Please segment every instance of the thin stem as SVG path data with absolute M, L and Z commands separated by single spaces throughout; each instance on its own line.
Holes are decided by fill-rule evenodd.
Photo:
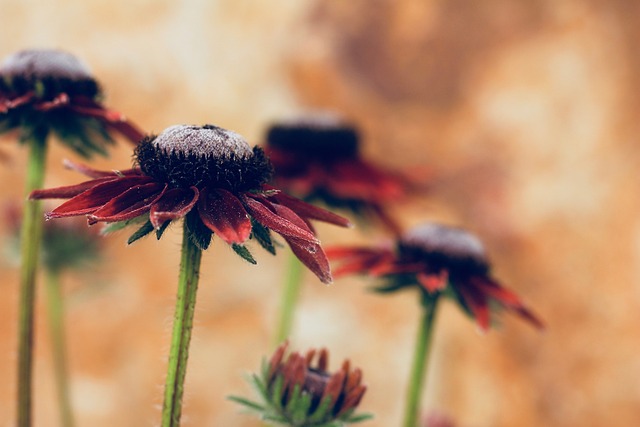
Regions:
M 180 272 L 174 322 L 165 389 L 162 417 L 162 427 L 176 427 L 180 425 L 180 421 L 189 347 L 191 336 L 202 252 L 190 239 L 185 221 L 182 244 Z
M 292 252 L 290 256 L 287 278 L 284 285 L 283 290 L 275 338 L 275 345 L 278 345 L 290 336 L 292 329 L 295 308 L 298 300 L 303 276 L 303 265 Z
M 40 201 L 25 202 L 21 233 L 21 262 L 18 331 L 18 373 L 17 426 L 22 427 L 31 427 L 32 387 L 34 319 L 35 285 L 42 231 L 42 207 Z M 42 187 L 45 173 L 46 157 L 46 131 L 35 130 L 32 138 L 27 143 L 29 151 L 25 192 L 28 196 L 32 191 Z
M 409 379 L 409 383 L 403 427 L 417 427 L 422 391 L 425 379 L 425 373 L 433 330 L 435 321 L 435 315 L 438 298 L 436 298 L 423 305 L 423 311 L 417 337 L 413 361 Z
M 55 379 L 58 396 L 60 411 L 61 426 L 68 427 L 74 426 L 69 389 L 64 327 L 64 304 L 61 287 L 59 271 L 50 270 L 47 275 L 46 291 L 46 296 L 48 316 L 52 346 Z

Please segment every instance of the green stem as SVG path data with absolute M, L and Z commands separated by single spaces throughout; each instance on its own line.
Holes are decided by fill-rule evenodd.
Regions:
M 171 345 L 168 366 L 162 415 L 162 427 L 176 427 L 180 425 L 180 421 L 189 347 L 191 336 L 202 252 L 190 239 L 185 220 L 183 236 L 180 271 Z
M 60 279 L 60 275 L 58 271 L 48 271 L 46 287 L 46 296 L 48 316 L 52 346 L 55 379 L 58 396 L 60 411 L 61 426 L 68 427 L 74 427 L 69 390 L 64 327 L 64 304 L 61 287 Z
M 31 427 L 32 387 L 34 319 L 35 287 L 35 281 L 37 270 L 42 229 L 42 207 L 40 202 L 29 201 L 25 202 L 21 233 L 21 262 L 18 334 L 18 373 L 17 426 L 22 427 Z M 27 143 L 29 151 L 25 192 L 27 196 L 34 190 L 42 188 L 45 173 L 46 159 L 46 131 L 39 131 L 35 130 L 32 138 Z
M 293 253 L 290 256 L 288 272 L 283 290 L 275 338 L 275 345 L 278 345 L 290 336 L 292 328 L 295 309 L 299 295 L 303 276 L 303 265 Z
M 425 302 L 417 337 L 415 351 L 409 381 L 408 395 L 406 402 L 405 415 L 403 427 L 416 427 L 417 425 L 421 398 L 425 377 L 425 373 L 434 325 L 435 315 L 438 298 Z

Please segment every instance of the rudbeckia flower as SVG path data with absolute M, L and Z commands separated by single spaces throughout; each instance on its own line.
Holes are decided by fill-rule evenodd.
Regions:
M 260 147 L 251 148 L 242 136 L 212 125 L 198 126 L 177 125 L 170 127 L 157 136 L 146 137 L 135 149 L 135 167 L 120 171 L 98 171 L 82 165 L 67 164 L 93 179 L 71 186 L 33 191 L 31 199 L 63 198 L 70 199 L 46 214 L 47 219 L 87 215 L 90 225 L 98 222 L 127 224 L 139 223 L 143 225 L 129 238 L 130 243 L 155 230 L 158 238 L 171 222 L 184 218 L 190 239 L 201 249 L 207 249 L 212 235 L 216 234 L 246 260 L 256 263 L 245 245 L 252 238 L 271 253 L 275 253 L 275 246 L 271 238 L 271 230 L 281 235 L 298 258 L 326 284 L 332 281 L 328 262 L 309 220 L 318 220 L 341 226 L 350 226 L 349 220 L 289 196 L 266 184 L 271 177 L 272 166 Z
M 29 141 L 33 134 L 54 131 L 62 142 L 81 155 L 88 157 L 95 153 L 106 154 L 104 146 L 112 142 L 108 130 L 113 128 L 135 143 L 145 135 L 119 113 L 105 108 L 101 103 L 102 93 L 99 85 L 84 64 L 71 54 L 57 50 L 23 50 L 7 57 L 0 67 L 0 133 L 20 128 L 20 141 Z
M 459 303 L 462 308 L 475 319 L 481 329 L 486 330 L 490 327 L 490 312 L 492 308 L 502 308 L 512 311 L 538 328 L 542 328 L 542 323 L 523 303 L 515 293 L 503 287 L 490 273 L 490 268 L 484 246 L 477 237 L 462 229 L 433 223 L 428 223 L 409 230 L 398 239 L 395 247 L 354 247 L 332 248 L 327 250 L 330 259 L 343 262 L 334 272 L 336 277 L 348 274 L 365 274 L 384 279 L 386 284 L 377 289 L 383 292 L 390 292 L 409 287 L 417 287 L 422 293 L 424 299 L 433 300 L 441 295 L 449 296 Z
M 345 209 L 359 217 L 379 220 L 389 229 L 396 233 L 400 231 L 394 219 L 387 213 L 385 206 L 396 202 L 407 194 L 411 186 L 408 179 L 380 168 L 366 161 L 361 157 L 359 147 L 360 142 L 357 130 L 337 116 L 327 114 L 309 116 L 296 121 L 277 123 L 268 130 L 266 138 L 266 150 L 275 168 L 274 180 L 277 186 L 309 202 L 320 201 L 331 207 Z
M 324 348 L 319 351 L 311 349 L 305 354 L 294 352 L 285 357 L 289 343 L 285 342 L 277 348 L 269 362 L 264 364 L 261 374 L 252 376 L 252 381 L 259 392 L 264 403 L 259 403 L 238 397 L 231 397 L 231 399 L 259 413 L 262 418 L 281 425 L 301 427 L 324 426 L 337 427 L 370 419 L 370 414 L 355 415 L 355 411 L 366 391 L 366 386 L 362 382 L 362 371 L 358 368 L 353 369 L 349 360 L 345 360 L 339 370 L 332 373 L 328 371 L 329 353 Z

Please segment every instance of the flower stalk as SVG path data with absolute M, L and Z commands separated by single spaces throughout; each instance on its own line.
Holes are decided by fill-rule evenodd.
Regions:
M 420 404 L 423 388 L 425 381 L 425 375 L 429 354 L 435 321 L 436 308 L 439 297 L 425 299 L 423 306 L 423 311 L 420 322 L 409 380 L 403 427 L 417 427 L 418 417 L 419 419 Z
M 274 345 L 278 345 L 282 342 L 289 338 L 292 330 L 293 322 L 303 276 L 303 265 L 293 253 L 289 258 L 289 265 L 286 280 L 284 284 L 276 331 Z
M 190 238 L 188 228 L 185 221 L 183 228 L 183 239 L 181 253 L 181 261 L 176 306 L 167 374 L 165 385 L 165 391 L 162 415 L 162 427 L 175 427 L 180 425 L 180 421 L 189 348 L 192 330 L 202 252 Z
M 21 233 L 21 252 L 20 295 L 18 329 L 18 373 L 17 426 L 22 427 L 29 427 L 31 423 L 32 391 L 34 318 L 34 308 L 36 291 L 35 284 L 42 233 L 42 207 L 40 201 L 30 201 L 25 204 Z M 27 195 L 33 191 L 42 187 L 45 174 L 47 148 L 46 143 L 47 132 L 46 128 L 36 127 L 27 143 L 29 150 L 25 191 Z
M 61 286 L 59 271 L 53 270 L 48 270 L 47 275 L 46 286 L 48 319 L 52 344 L 52 348 L 54 368 L 54 373 L 58 397 L 60 412 L 60 425 L 66 427 L 72 427 L 75 425 L 72 412 L 69 389 L 64 326 L 64 304 Z

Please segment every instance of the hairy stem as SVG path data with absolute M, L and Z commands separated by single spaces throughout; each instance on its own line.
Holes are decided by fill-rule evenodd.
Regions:
M 193 321 L 202 251 L 191 241 L 185 221 L 184 225 L 180 271 L 175 314 L 165 389 L 162 417 L 162 427 L 176 427 L 180 425 L 180 421 L 189 347 L 193 325 Z

